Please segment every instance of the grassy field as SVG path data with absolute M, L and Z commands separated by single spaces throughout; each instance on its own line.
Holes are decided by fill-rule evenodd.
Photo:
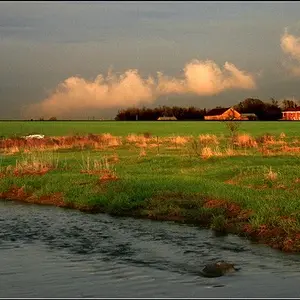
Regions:
M 37 133 L 49 136 L 80 135 L 92 133 L 92 134 L 111 133 L 112 135 L 125 136 L 131 133 L 141 134 L 145 132 L 149 132 L 156 136 L 186 135 L 213 134 L 217 135 L 226 134 L 226 129 L 223 122 L 206 121 L 176 122 L 168 121 L 160 122 L 156 121 L 152 122 L 140 122 L 94 121 L 56 121 L 52 122 L 42 121 L 36 121 L 32 122 L 28 121 L 0 121 L 0 137 L 20 136 Z M 274 135 L 278 135 L 282 132 L 292 136 L 297 136 L 300 131 L 300 122 L 285 122 L 281 121 L 263 122 L 252 122 L 242 122 L 241 131 L 251 134 L 255 136 L 267 133 Z
M 0 172 L 0 198 L 20 200 L 28 202 L 76 208 L 87 211 L 101 211 L 116 215 L 126 215 L 164 220 L 170 220 L 195 223 L 222 232 L 232 232 L 245 235 L 285 251 L 300 251 L 300 135 L 297 129 L 300 123 L 286 122 L 243 122 L 233 136 L 223 122 L 170 122 L 166 123 L 136 122 L 28 122 L 21 125 L 41 127 L 44 134 L 57 136 L 71 133 L 72 126 L 76 132 L 76 126 L 87 133 L 100 133 L 109 132 L 113 134 L 92 135 L 77 137 L 46 138 L 42 140 L 2 139 L 0 146 L 1 155 Z M 10 136 L 18 122 L 2 122 L 0 126 L 7 127 L 3 135 Z M 33 133 L 42 133 L 27 126 L 19 130 L 18 134 Z M 127 135 L 131 133 L 151 132 L 152 136 L 135 134 Z

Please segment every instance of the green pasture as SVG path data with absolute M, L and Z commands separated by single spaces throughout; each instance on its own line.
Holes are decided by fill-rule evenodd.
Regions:
M 43 134 L 47 136 L 82 135 L 91 133 L 93 134 L 110 133 L 113 135 L 124 136 L 132 133 L 141 134 L 147 132 L 155 136 L 190 135 L 196 136 L 200 134 L 209 134 L 222 135 L 228 132 L 224 122 L 212 121 L 140 121 L 51 121 L 0 121 L 0 137 L 4 137 L 21 136 L 31 134 Z M 300 122 L 294 121 L 287 122 L 283 121 L 272 121 L 268 122 L 256 121 L 241 121 L 240 132 L 245 132 L 255 136 L 267 133 L 278 136 L 282 131 L 288 136 L 298 136 L 300 132 Z

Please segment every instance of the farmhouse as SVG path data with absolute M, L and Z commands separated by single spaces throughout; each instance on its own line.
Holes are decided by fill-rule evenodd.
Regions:
M 240 120 L 242 119 L 241 114 L 231 107 L 229 108 L 216 108 L 209 111 L 204 117 L 205 120 Z
M 285 120 L 300 120 L 300 107 L 298 106 L 299 107 L 291 108 L 287 109 L 283 111 L 283 115 L 282 119 Z
M 162 116 L 164 117 L 160 117 L 156 120 L 161 121 L 176 121 L 177 119 L 175 116 L 169 117 Z

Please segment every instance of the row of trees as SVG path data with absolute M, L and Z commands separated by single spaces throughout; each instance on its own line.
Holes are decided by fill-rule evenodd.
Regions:
M 155 108 L 130 108 L 119 110 L 117 116 L 116 114 L 115 120 L 125 121 L 136 120 L 146 120 L 150 121 L 152 120 L 156 120 L 160 117 L 164 116 L 168 117 L 175 116 L 179 120 L 204 120 L 204 117 L 208 111 L 207 109 L 203 109 L 197 108 L 193 106 L 187 107 L 181 107 L 175 106 L 171 107 L 167 106 L 160 106 Z M 293 108 L 297 107 L 298 105 L 295 101 L 286 99 L 280 103 L 272 97 L 269 102 L 265 102 L 259 99 L 252 98 L 248 98 L 232 107 L 241 113 L 252 113 L 256 114 L 259 120 L 277 120 L 282 118 L 282 110 Z M 224 108 L 219 106 L 215 108 Z
M 277 101 L 273 99 L 269 102 L 263 102 L 262 100 L 250 98 L 248 98 L 234 106 L 234 110 L 235 109 L 240 113 L 255 113 L 259 120 L 277 120 L 282 118 L 282 110 Z
M 187 107 L 188 108 L 175 106 L 171 107 L 165 106 L 160 106 L 152 109 L 144 107 L 142 108 L 130 108 L 119 110 L 119 111 L 115 119 L 122 121 L 137 120 L 142 120 L 146 121 L 156 120 L 162 116 L 175 116 L 179 120 L 200 120 L 204 119 L 204 115 L 206 114 L 206 109 L 200 109 L 193 106 Z

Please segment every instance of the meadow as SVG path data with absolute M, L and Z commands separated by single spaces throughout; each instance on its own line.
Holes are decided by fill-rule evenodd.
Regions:
M 0 141 L 1 160 L 0 165 L 0 198 L 79 209 L 90 213 L 103 212 L 115 215 L 129 216 L 191 223 L 207 227 L 224 234 L 231 232 L 248 237 L 257 242 L 261 242 L 284 251 L 300 251 L 300 135 L 298 131 L 299 122 L 118 122 L 91 122 L 1 122 L 1 133 L 3 137 Z M 26 139 L 19 136 L 34 133 L 45 134 L 45 139 Z
M 165 121 L 161 122 L 157 121 L 142 121 L 138 122 L 132 121 L 0 121 L 0 137 L 20 136 L 38 133 L 48 136 L 83 135 L 91 133 L 92 134 L 111 133 L 112 135 L 125 136 L 132 133 L 141 134 L 145 132 L 149 132 L 154 136 L 189 135 L 196 136 L 200 134 L 216 134 L 214 135 L 226 134 L 227 130 L 222 122 L 210 121 Z M 297 136 L 300 128 L 300 123 L 296 121 L 291 122 L 285 121 L 266 121 L 262 122 L 250 121 L 244 121 L 239 131 L 257 136 L 265 133 L 269 133 L 273 135 L 278 135 L 283 132 L 290 136 Z

